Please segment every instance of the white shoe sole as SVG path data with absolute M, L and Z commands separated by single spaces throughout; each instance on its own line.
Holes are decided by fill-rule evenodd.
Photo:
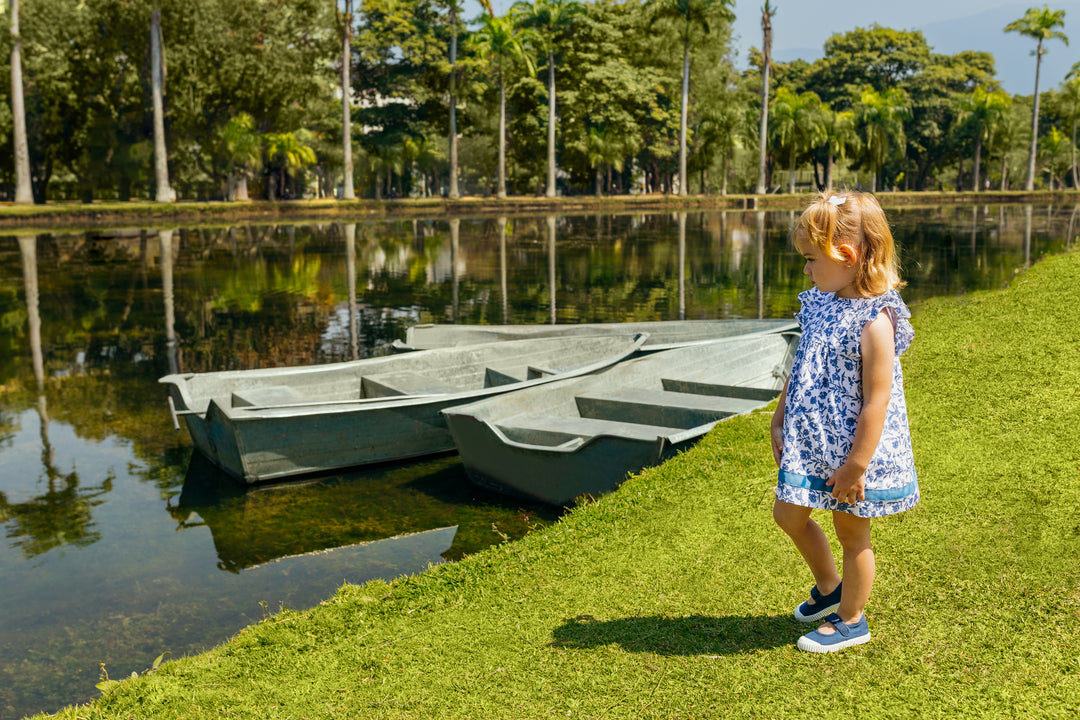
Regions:
M 839 607 L 839 602 L 833 605 L 823 606 L 821 610 L 809 615 L 803 615 L 800 611 L 802 605 L 798 606 L 793 613 L 794 618 L 798 621 L 806 623 L 815 622 L 836 611 Z
M 798 649 L 803 651 L 817 653 L 830 653 L 839 651 L 846 648 L 866 643 L 871 640 L 871 636 L 868 632 L 867 634 L 854 637 L 833 644 L 825 645 L 819 643 L 804 636 L 800 638 L 797 643 Z

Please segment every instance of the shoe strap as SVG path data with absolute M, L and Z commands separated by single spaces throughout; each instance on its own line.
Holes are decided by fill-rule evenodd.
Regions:
M 822 597 L 821 593 L 816 585 L 813 585 L 810 591 L 810 597 L 816 602 L 820 601 Z
M 845 638 L 851 636 L 851 629 L 846 623 L 845 624 L 837 613 L 832 613 L 825 618 L 825 620 L 833 625 L 838 633 Z

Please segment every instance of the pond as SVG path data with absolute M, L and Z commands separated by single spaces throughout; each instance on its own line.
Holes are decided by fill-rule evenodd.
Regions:
M 331 596 L 342 583 L 391 578 L 461 557 L 554 521 L 560 512 L 474 489 L 454 455 L 248 490 L 240 489 L 192 451 L 186 432 L 173 431 L 160 378 L 164 374 L 333 362 L 381 353 L 412 324 L 429 322 L 496 323 L 570 323 L 748 317 L 790 317 L 807 280 L 787 238 L 795 213 L 716 212 L 692 213 L 366 222 L 351 224 L 205 226 L 0 236 L 0 609 L 0 719 L 14 718 L 95 697 L 102 666 L 113 679 L 143 671 L 164 651 L 176 657 L 207 649 L 283 607 L 308 608 Z M 908 284 L 902 294 L 914 306 L 928 297 L 1001 287 L 1032 261 L 1065 248 L 1080 229 L 1080 211 L 1070 206 L 968 205 L 891 211 Z

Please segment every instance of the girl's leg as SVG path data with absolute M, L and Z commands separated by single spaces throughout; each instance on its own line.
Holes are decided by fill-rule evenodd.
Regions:
M 836 589 L 841 580 L 836 568 L 835 562 L 829 542 L 819 525 L 810 518 L 811 509 L 776 500 L 774 504 L 773 515 L 775 522 L 791 539 L 809 567 L 819 591 L 826 595 Z M 848 595 L 846 585 L 843 595 Z
M 850 624 L 860 620 L 869 597 L 874 580 L 876 567 L 875 559 L 871 544 L 871 519 L 854 516 L 843 512 L 833 512 L 834 527 L 839 541 L 843 549 L 844 585 L 838 614 L 844 622 Z

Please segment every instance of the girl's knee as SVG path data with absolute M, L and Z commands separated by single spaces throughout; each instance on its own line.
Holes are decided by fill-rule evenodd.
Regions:
M 871 519 L 853 516 L 847 513 L 837 511 L 833 513 L 834 527 L 837 539 L 844 548 L 849 550 L 867 548 L 871 547 Z
M 805 527 L 810 515 L 810 509 L 790 504 L 779 500 L 775 500 L 773 510 L 773 518 L 775 523 L 788 534 L 792 534 L 800 531 Z

